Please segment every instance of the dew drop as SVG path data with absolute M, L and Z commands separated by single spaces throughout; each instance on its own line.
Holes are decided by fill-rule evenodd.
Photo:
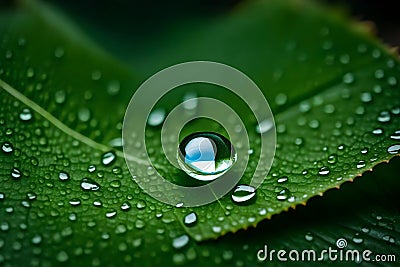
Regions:
M 94 165 L 89 165 L 88 168 L 88 172 L 93 173 L 95 170 L 96 172 L 96 166 Z
M 365 147 L 363 148 L 362 148 L 360 152 L 362 153 L 360 154 L 367 154 L 368 153 L 368 149 L 369 148 Z
M 79 120 L 83 122 L 88 122 L 90 120 L 91 116 L 91 111 L 87 108 L 83 108 L 79 109 L 79 110 L 77 114 Z
M 370 228 L 366 226 L 365 226 L 361 228 L 361 231 L 364 233 L 369 233 L 370 232 Z
M 67 253 L 64 251 L 60 251 L 56 256 L 57 261 L 60 262 L 64 262 L 68 261 L 69 257 Z
M 9 154 L 13 152 L 14 149 L 12 144 L 9 142 L 4 142 L 2 145 L 2 150 L 5 154 Z
M 360 160 L 357 164 L 356 166 L 358 170 L 359 169 L 362 168 L 366 166 L 366 164 L 364 160 Z
M 283 94 L 284 93 L 280 93 L 276 95 L 275 100 L 276 104 L 280 106 L 284 105 L 285 103 L 286 105 L 287 99 L 287 95 Z
M 400 130 L 396 130 L 390 137 L 391 139 L 396 140 L 400 140 Z
M 398 154 L 400 151 L 400 144 L 393 144 L 395 145 L 390 145 L 392 146 L 388 147 L 387 152 L 390 154 Z
M 179 236 L 173 239 L 172 244 L 172 246 L 176 249 L 180 249 L 186 246 L 189 242 L 189 236 L 185 234 L 180 236 Z
M 377 119 L 377 120 L 382 123 L 389 122 L 391 120 L 391 116 L 389 112 L 387 111 L 384 111 L 380 112 L 380 113 Z
M 245 205 L 252 203 L 255 199 L 256 194 L 256 190 L 253 186 L 249 185 L 238 185 L 234 190 L 231 196 L 232 201 L 236 204 Z
M 83 190 L 90 191 L 96 191 L 100 189 L 100 185 L 92 179 L 90 178 L 83 178 L 80 185 Z
M 95 200 L 93 203 L 94 206 L 97 207 L 102 207 L 103 205 L 102 201 L 100 200 Z
M 372 97 L 371 93 L 367 92 L 363 92 L 361 95 L 361 97 L 360 97 L 362 102 L 367 103 L 371 102 L 372 101 Z
M 137 209 L 145 209 L 146 207 L 146 202 L 143 200 L 139 200 L 136 205 Z
M 360 235 L 361 234 L 357 233 L 353 236 L 352 241 L 357 244 L 361 244 L 364 240 L 363 239 Z
M 11 173 L 11 177 L 14 179 L 16 179 L 16 180 L 21 178 L 22 174 L 20 170 L 17 168 L 13 168 Z
M 212 226 L 212 231 L 215 233 L 220 233 L 222 229 L 220 226 Z
M 66 172 L 59 172 L 59 176 L 58 176 L 61 181 L 64 181 L 69 180 L 70 177 L 68 173 Z
M 66 95 L 67 95 L 65 91 L 64 90 L 60 90 L 55 92 L 54 99 L 57 104 L 62 104 L 64 103 L 66 99 Z
M 343 82 L 346 84 L 350 84 L 354 82 L 354 75 L 351 73 L 346 73 L 343 77 Z
M 131 206 L 129 202 L 125 202 L 121 204 L 120 208 L 122 211 L 126 211 L 130 210 Z
M 19 115 L 19 118 L 23 121 L 29 121 L 31 120 L 33 116 L 30 109 L 26 108 L 24 108 Z
M 272 120 L 268 119 L 261 121 L 256 127 L 256 132 L 260 134 L 263 134 L 267 132 L 273 128 L 274 124 Z
M 194 226 L 196 224 L 197 220 L 197 216 L 195 212 L 192 212 L 188 214 L 184 217 L 184 223 L 185 225 L 191 227 L 189 226 Z
M 330 173 L 330 169 L 326 166 L 324 166 L 320 168 L 318 174 L 324 176 L 328 175 Z
M 281 190 L 277 193 L 276 198 L 276 199 L 280 201 L 284 201 L 288 199 L 289 197 L 290 199 L 291 193 L 289 190 L 290 189 L 285 188 L 281 188 Z
M 142 229 L 146 226 L 145 225 L 144 221 L 143 221 L 139 219 L 137 221 L 136 219 L 135 225 L 136 229 Z
M 374 129 L 372 132 L 374 135 L 381 135 L 383 133 L 383 129 L 379 128 Z
M 77 206 L 81 204 L 81 200 L 78 198 L 73 198 L 69 200 L 69 204 L 73 206 Z
M 61 47 L 57 47 L 54 51 L 54 56 L 57 58 L 61 58 L 63 57 L 65 52 L 63 48 Z
M 192 111 L 196 109 L 198 105 L 198 103 L 197 94 L 194 92 L 189 92 L 185 94 L 183 100 L 183 107 L 185 110 Z
M 108 82 L 107 91 L 107 93 L 111 96 L 113 96 L 118 95 L 118 94 L 120 90 L 120 85 L 119 81 L 115 80 Z
M 337 154 L 332 154 L 328 156 L 328 160 L 327 160 L 329 164 L 334 164 L 336 163 L 338 158 Z
M 281 177 L 276 181 L 281 184 L 283 183 L 286 183 L 288 181 L 288 177 L 286 176 L 282 176 L 284 177 Z
M 116 216 L 117 215 L 117 211 L 113 209 L 109 210 L 111 211 L 106 212 L 105 216 L 107 217 L 105 218 L 112 218 Z
M 41 235 L 37 234 L 33 236 L 31 240 L 32 244 L 37 245 L 41 243 L 42 242 L 42 238 Z
M 157 126 L 161 125 L 164 121 L 166 116 L 166 112 L 165 110 L 161 108 L 158 108 L 154 110 L 149 114 L 147 121 L 147 124 L 150 126 Z
M 306 233 L 305 238 L 307 241 L 313 241 L 314 238 L 311 232 L 307 232 L 309 233 Z
M 179 146 L 177 156 L 179 165 L 189 176 L 202 181 L 210 181 L 215 179 L 222 175 L 230 169 L 236 160 L 236 153 L 230 141 L 220 134 L 208 132 L 198 132 L 189 135 L 183 139 Z
M 108 166 L 112 164 L 116 159 L 116 154 L 112 151 L 111 151 L 104 153 L 102 156 L 102 157 L 101 161 L 104 166 Z

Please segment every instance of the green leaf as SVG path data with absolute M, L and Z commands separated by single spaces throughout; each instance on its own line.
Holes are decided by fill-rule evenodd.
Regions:
M 144 39 L 142 44 L 136 42 L 128 61 L 138 72 L 133 72 L 93 43 L 57 11 L 42 4 L 28 1 L 20 3 L 15 9 L 4 10 L 0 16 L 1 46 L 0 77 L 1 97 L 0 118 L 2 146 L 0 176 L 1 181 L 0 192 L 0 260 L 13 265 L 55 265 L 57 261 L 93 265 L 118 265 L 132 263 L 150 266 L 195 261 L 200 265 L 207 265 L 210 258 L 216 263 L 242 262 L 245 266 L 256 262 L 256 252 L 269 238 L 275 247 L 305 247 L 304 234 L 292 221 L 310 217 L 315 219 L 314 210 L 328 218 L 316 224 L 308 223 L 303 226 L 315 235 L 314 248 L 320 248 L 344 234 L 348 239 L 358 225 L 371 219 L 369 209 L 361 210 L 357 219 L 351 220 L 343 228 L 329 221 L 337 218 L 329 212 L 322 212 L 328 207 L 339 209 L 333 204 L 341 194 L 354 195 L 352 186 L 333 193 L 322 200 L 319 207 L 288 213 L 263 223 L 255 229 L 224 237 L 216 241 L 197 242 L 246 228 L 324 192 L 358 176 L 378 163 L 389 160 L 397 152 L 388 153 L 388 148 L 398 143 L 396 138 L 390 138 L 398 129 L 400 101 L 398 83 L 399 62 L 361 27 L 334 13 L 309 2 L 304 7 L 297 1 L 272 1 L 249 3 L 228 14 L 211 20 L 191 31 L 190 24 L 179 26 L 157 42 Z M 209 205 L 191 209 L 170 207 L 144 194 L 132 179 L 126 167 L 120 147 L 115 147 L 120 138 L 121 124 L 127 103 L 142 79 L 165 66 L 193 59 L 221 61 L 239 68 L 256 81 L 270 102 L 277 122 L 278 144 L 273 169 L 257 192 L 257 201 L 249 206 L 235 206 L 228 195 Z M 154 137 L 148 146 L 156 151 L 152 155 L 168 180 L 179 181 L 187 179 L 185 174 L 171 167 L 159 151 L 160 140 Z M 251 118 L 245 122 L 254 151 L 243 182 L 252 177 L 258 154 L 256 126 Z M 386 251 L 395 251 L 382 237 L 391 234 L 398 248 L 398 232 L 379 229 L 369 235 L 388 245 Z M 395 201 L 385 201 L 376 210 L 386 217 L 392 217 L 392 225 L 398 224 L 398 213 L 389 208 Z M 208 94 L 229 102 L 243 115 L 248 111 L 206 85 L 199 95 Z M 197 212 L 198 222 L 193 228 L 184 226 L 183 217 L 193 211 Z M 220 131 L 219 127 L 202 121 L 189 128 Z M 182 96 L 171 96 L 159 105 L 170 109 Z M 102 159 L 109 151 L 115 158 L 111 164 L 102 164 Z M 277 194 L 284 189 L 290 193 L 285 201 L 277 200 Z M 139 48 L 148 43 L 164 44 L 156 49 L 150 45 L 144 50 Z M 291 230 L 279 236 L 281 222 Z M 259 235 L 247 246 L 242 242 L 249 236 Z M 379 200 L 384 196 L 376 191 L 371 199 Z M 362 192 L 366 192 L 375 186 L 371 181 Z M 157 137 L 160 129 L 148 128 Z M 338 233 L 328 234 L 332 226 Z M 186 239 L 183 235 L 191 236 L 187 244 Z M 92 184 L 92 190 L 83 190 Z

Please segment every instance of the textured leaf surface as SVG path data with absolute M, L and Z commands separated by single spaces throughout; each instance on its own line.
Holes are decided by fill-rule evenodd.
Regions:
M 115 265 L 132 262 L 153 266 L 158 263 L 182 263 L 193 260 L 205 266 L 210 258 L 217 263 L 235 261 L 237 265 L 256 263 L 255 252 L 267 241 L 276 247 L 305 246 L 304 233 L 289 222 L 311 216 L 313 209 L 302 208 L 297 214 L 289 213 L 264 223 L 258 228 L 225 237 L 217 241 L 196 242 L 248 227 L 350 180 L 379 163 L 390 159 L 397 152 L 400 105 L 398 79 L 399 63 L 368 35 L 365 30 L 315 5 L 300 7 L 297 1 L 284 2 L 272 1 L 243 5 L 233 13 L 208 22 L 194 33 L 176 29 L 176 35 L 159 42 L 165 44 L 159 51 L 149 46 L 141 57 L 137 54 L 136 73 L 109 56 L 51 9 L 34 3 L 25 3 L 13 10 L 3 11 L 0 19 L 1 41 L 0 81 L 1 91 L 0 135 L 2 143 L 0 201 L 1 212 L 0 261 L 14 265 L 78 261 L 83 265 Z M 249 206 L 237 206 L 231 202 L 229 195 L 207 206 L 191 209 L 172 208 L 156 201 L 144 194 L 131 179 L 118 145 L 123 114 L 130 97 L 145 76 L 165 66 L 193 59 L 216 60 L 238 67 L 257 82 L 270 102 L 276 117 L 278 136 L 278 145 L 273 168 L 257 194 L 257 201 Z M 313 245 L 318 248 L 340 237 L 326 229 L 334 228 L 347 238 L 375 216 L 392 217 L 391 225 L 398 225 L 398 212 L 386 201 L 387 207 L 377 206 L 377 212 L 366 209 L 359 210 L 359 218 L 347 222 L 353 229 L 347 231 L 326 219 L 319 224 L 307 223 L 305 227 L 316 236 Z M 155 137 L 150 146 L 155 149 L 154 157 L 167 178 L 180 181 L 188 178 L 183 173 L 172 168 L 158 151 L 160 143 Z M 386 251 L 393 251 L 398 242 L 398 233 L 388 226 L 367 235 L 387 245 Z M 243 182 L 250 178 L 258 155 L 256 125 L 250 120 L 246 122 L 254 152 Z M 338 208 L 333 204 L 342 191 L 334 191 L 314 209 L 319 212 L 326 207 Z M 196 211 L 198 222 L 194 227 L 185 227 L 182 218 L 191 211 Z M 266 233 L 271 228 L 278 232 L 280 220 L 291 230 L 282 237 Z M 103 155 L 111 150 L 115 157 L 111 164 L 102 164 Z M 247 245 L 241 242 L 249 235 L 260 235 Z M 277 194 L 283 190 L 289 192 L 283 202 L 277 199 Z M 364 193 L 375 186 L 371 182 L 360 189 Z M 93 180 L 93 190 L 83 190 L 89 185 L 81 183 Z M 209 129 L 209 125 L 200 122 L 193 127 Z M 344 194 L 348 199 L 353 192 L 349 185 Z M 373 193 L 373 200 L 382 198 L 381 191 Z M 216 92 L 213 96 L 224 100 L 224 94 Z M 175 239 L 184 235 L 191 236 L 187 245 L 184 238 Z M 394 242 L 384 240 L 385 234 L 393 237 Z M 153 135 L 159 135 L 159 129 L 150 128 Z M 368 222 L 380 227 L 382 220 Z M 165 107 L 173 106 L 172 97 Z

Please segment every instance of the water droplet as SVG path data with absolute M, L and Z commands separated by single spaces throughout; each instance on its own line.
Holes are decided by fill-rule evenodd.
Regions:
M 120 85 L 119 81 L 115 80 L 108 82 L 107 91 L 107 93 L 112 96 L 118 95 L 118 94 L 120 90 Z
M 393 77 L 388 77 L 387 82 L 390 86 L 394 86 L 397 85 L 397 81 L 396 77 L 391 76 Z
M 369 227 L 365 226 L 361 228 L 361 231 L 364 233 L 369 233 L 370 231 Z
M 18 179 L 21 178 L 22 174 L 20 170 L 17 168 L 13 168 L 11 173 L 11 177 L 14 179 Z
M 350 84 L 354 82 L 354 75 L 351 73 L 346 73 L 343 77 L 343 82 L 346 84 Z
M 236 160 L 236 153 L 230 141 L 220 134 L 208 132 L 197 132 L 189 135 L 183 139 L 179 146 L 178 153 L 178 162 L 180 166 L 187 174 L 196 179 L 203 181 L 210 181 L 216 179 L 230 169 Z
M 220 226 L 212 226 L 212 231 L 215 233 L 220 233 L 222 229 Z
M 184 203 L 182 202 L 180 202 L 175 205 L 176 208 L 180 208 L 184 206 Z
M 102 156 L 102 157 L 101 161 L 104 166 L 108 166 L 112 164 L 116 159 L 116 154 L 112 151 L 111 151 L 104 153 Z
M 312 234 L 313 233 L 308 232 L 307 234 L 306 232 L 305 239 L 308 241 L 313 241 L 313 237 L 314 238 Z
M 396 140 L 400 140 L 400 130 L 396 130 L 390 137 L 391 139 Z
M 57 47 L 54 51 L 54 56 L 57 58 L 61 58 L 63 57 L 65 52 L 63 48 L 61 47 Z
M 77 206 L 81 204 L 81 200 L 78 198 L 72 198 L 69 202 L 69 204 L 73 206 Z
M 365 147 L 363 148 L 362 148 L 360 152 L 362 153 L 360 154 L 367 154 L 368 153 L 368 149 L 369 148 Z
M 29 67 L 26 72 L 26 77 L 29 78 L 33 78 L 35 74 L 35 72 L 33 68 L 31 67 Z
M 100 200 L 95 200 L 93 203 L 94 206 L 97 207 L 102 207 L 103 205 L 102 201 Z
M 2 151 L 7 154 L 8 154 L 12 153 L 14 149 L 12 144 L 9 142 L 4 142 L 2 145 Z
M 31 120 L 33 116 L 30 109 L 26 108 L 24 108 L 19 115 L 19 118 L 23 121 L 29 121 Z
M 272 120 L 268 119 L 261 121 L 256 127 L 256 132 L 260 134 L 263 134 L 267 132 L 273 128 L 274 124 Z
M 83 178 L 80 185 L 83 190 L 90 191 L 96 191 L 100 189 L 100 185 L 92 179 L 90 178 Z
M 330 164 L 334 164 L 336 163 L 338 158 L 337 154 L 332 154 L 328 156 L 328 163 Z
M 379 128 L 374 129 L 372 132 L 374 135 L 381 135 L 383 133 L 383 129 Z
M 31 240 L 32 244 L 37 245 L 41 243 L 42 241 L 42 237 L 38 234 L 37 234 L 33 236 Z
M 387 111 L 384 111 L 380 112 L 380 113 L 377 119 L 378 121 L 383 123 L 388 122 L 391 120 L 391 116 L 389 112 Z
M 68 179 L 70 178 L 68 173 L 64 172 L 59 172 L 59 179 L 62 181 L 70 180 Z
M 0 201 L 5 199 L 5 194 L 1 192 L 0 193 Z
M 102 74 L 99 70 L 93 70 L 91 74 L 92 81 L 93 80 L 99 80 L 101 78 Z
M 326 166 L 324 166 L 320 168 L 318 174 L 324 176 L 328 175 L 330 173 L 330 169 Z
M 106 212 L 106 218 L 112 218 L 116 216 L 117 215 L 117 211 L 113 209 L 109 210 L 111 211 Z
M 158 108 L 154 110 L 149 114 L 147 121 L 147 124 L 151 126 L 157 126 L 161 125 L 164 121 L 166 116 L 166 112 L 165 110 L 161 108 Z
M 57 261 L 61 262 L 65 262 L 68 261 L 69 257 L 67 253 L 64 251 L 60 251 L 56 256 Z
M 326 104 L 328 105 L 325 105 L 323 109 L 325 113 L 330 114 L 334 113 L 335 109 L 335 106 L 331 104 Z
M 357 244 L 361 244 L 363 242 L 363 238 L 361 237 L 359 233 L 357 233 L 353 236 L 352 241 Z
M 135 226 L 137 229 L 143 229 L 145 226 L 145 222 L 139 219 L 137 221 L 136 219 Z
M 359 169 L 362 168 L 366 166 L 366 164 L 364 160 L 360 160 L 357 164 L 357 166 L 355 166 Z
M 68 219 L 71 221 L 76 221 L 77 219 L 77 214 L 74 212 L 73 212 L 69 214 Z
M 284 93 L 280 93 L 276 95 L 275 100 L 276 104 L 280 106 L 286 104 L 287 100 L 287 95 L 283 94 Z
M 361 97 L 360 97 L 362 102 L 367 103 L 372 101 L 372 97 L 371 93 L 367 92 L 363 92 L 361 95 Z
M 234 190 L 231 196 L 232 201 L 236 204 L 245 205 L 252 203 L 255 199 L 256 194 L 256 190 L 253 186 L 249 185 L 238 185 Z
M 288 181 L 288 177 L 286 176 L 284 176 L 280 178 L 276 181 L 279 183 L 286 183 Z
M 192 226 L 196 224 L 197 220 L 197 216 L 195 212 L 192 212 L 188 214 L 184 217 L 184 224 L 187 226 Z
M 183 106 L 185 110 L 191 111 L 196 109 L 198 104 L 197 94 L 194 92 L 189 92 L 185 94 L 183 100 Z
M 146 202 L 143 200 L 139 200 L 136 205 L 136 206 L 138 209 L 142 209 L 146 208 Z
M 122 211 L 126 211 L 130 210 L 131 206 L 129 202 L 125 202 L 121 204 L 120 208 Z
M 56 91 L 54 97 L 56 103 L 59 104 L 63 104 L 65 102 L 67 94 L 66 93 L 64 90 L 58 90 L 60 91 Z
M 400 144 L 394 144 L 395 145 L 391 145 L 389 148 L 388 146 L 387 152 L 391 154 L 398 154 L 400 151 Z
M 280 191 L 277 193 L 276 198 L 277 200 L 284 201 L 291 197 L 291 192 L 286 188 L 280 188 Z
M 88 168 L 88 172 L 93 173 L 95 170 L 96 172 L 96 166 L 94 165 L 89 165 Z
M 374 75 L 376 79 L 380 79 L 384 78 L 385 75 L 383 70 L 381 69 L 379 69 L 375 71 L 374 74 Z
M 187 245 L 189 242 L 189 236 L 185 234 L 180 236 L 179 236 L 173 239 L 172 244 L 172 246 L 176 249 L 180 249 Z
M 91 113 L 89 109 L 87 108 L 81 108 L 80 110 L 79 108 L 78 114 L 77 112 L 78 118 L 79 120 L 83 122 L 87 122 L 89 121 L 91 117 Z

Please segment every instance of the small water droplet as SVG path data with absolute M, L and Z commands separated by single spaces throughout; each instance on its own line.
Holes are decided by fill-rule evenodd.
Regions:
M 12 144 L 9 142 L 4 142 L 2 145 L 2 150 L 5 154 L 9 154 L 13 152 L 14 149 Z
M 364 233 L 369 233 L 370 232 L 370 228 L 366 226 L 365 226 L 361 228 L 361 231 Z
M 262 121 L 256 126 L 256 132 L 260 134 L 263 134 L 267 132 L 273 128 L 274 124 L 272 120 L 271 119 L 267 119 Z
M 118 94 L 120 90 L 120 85 L 119 81 L 115 80 L 113 80 L 109 82 L 107 88 L 107 92 L 110 96 L 114 96 L 118 95 Z
M 59 176 L 58 176 L 61 181 L 64 181 L 69 180 L 70 177 L 68 173 L 66 172 L 59 172 Z
M 87 108 L 81 108 L 80 110 L 79 108 L 77 115 L 79 120 L 83 122 L 88 122 L 90 120 L 91 116 L 91 111 Z
M 102 75 L 102 73 L 98 70 L 93 70 L 91 74 L 91 76 L 92 80 L 93 80 L 95 81 L 100 79 Z
M 381 69 L 379 69 L 375 71 L 374 74 L 374 75 L 376 79 L 380 79 L 384 78 L 385 74 L 383 70 Z
M 112 164 L 116 159 L 116 154 L 112 151 L 111 151 L 104 153 L 102 156 L 102 157 L 101 161 L 104 166 L 108 166 Z
M 276 181 L 279 183 L 286 183 L 288 181 L 288 177 L 287 176 L 283 176 L 281 177 Z
M 166 112 L 165 109 L 161 108 L 157 108 L 150 113 L 147 120 L 147 124 L 150 126 L 154 126 L 155 127 L 161 125 L 164 121 L 166 116 Z
M 390 76 L 392 77 L 388 77 L 387 82 L 390 86 L 394 86 L 397 85 L 397 81 L 396 77 Z
M 67 94 L 66 93 L 64 90 L 58 90 L 60 91 L 56 91 L 54 97 L 56 103 L 59 104 L 63 104 L 65 102 Z
M 117 211 L 113 209 L 112 209 L 105 213 L 106 218 L 112 218 L 116 216 L 117 215 Z
M 290 193 L 289 189 L 285 188 L 278 188 L 280 189 L 278 193 L 277 191 L 276 199 L 280 201 L 284 201 L 291 197 L 291 191 Z
M 129 202 L 123 202 L 120 207 L 120 208 L 122 211 L 126 211 L 130 210 L 131 206 Z
M 41 235 L 37 234 L 33 236 L 31 240 L 32 244 L 37 245 L 41 243 L 42 242 L 42 238 Z
M 396 140 L 400 140 L 400 130 L 396 130 L 390 137 L 391 139 Z
M 360 235 L 361 234 L 357 233 L 353 236 L 352 241 L 357 244 L 361 244 L 364 240 L 363 239 Z
M 20 170 L 17 168 L 13 168 L 11 173 L 11 177 L 14 179 L 16 179 L 16 180 L 21 178 L 22 174 Z
M 83 190 L 90 191 L 96 191 L 100 189 L 100 185 L 92 179 L 90 178 L 83 178 L 80 185 Z
M 137 221 L 136 219 L 135 225 L 136 229 L 143 229 L 145 226 L 145 222 L 139 219 Z
M 328 160 L 327 160 L 329 164 L 334 164 L 336 163 L 338 158 L 337 154 L 332 154 L 328 156 Z
M 343 77 L 343 82 L 346 84 L 350 84 L 354 82 L 354 75 L 351 73 L 346 73 Z
M 69 258 L 68 254 L 64 251 L 60 251 L 56 256 L 57 261 L 60 262 L 67 262 Z
M 177 237 L 173 239 L 172 244 L 172 246 L 176 249 L 180 249 L 186 246 L 189 242 L 189 236 L 185 234 L 182 235 Z
M 54 55 L 57 59 L 58 57 L 58 59 L 63 57 L 65 52 L 63 48 L 64 47 L 57 47 L 54 51 Z
M 145 209 L 146 207 L 146 202 L 143 200 L 139 200 L 136 205 L 137 208 L 140 209 Z
M 93 203 L 94 206 L 97 207 L 102 207 L 103 205 L 102 201 L 100 200 L 95 200 Z
M 377 118 L 378 121 L 382 123 L 389 122 L 391 120 L 391 116 L 389 112 L 387 111 L 382 111 Z
M 222 175 L 230 169 L 236 160 L 236 153 L 230 141 L 220 134 L 208 132 L 197 132 L 189 135 L 183 139 L 179 146 L 177 159 L 180 166 L 189 176 L 202 181 L 210 181 L 215 179 Z
M 0 193 L 0 201 L 5 199 L 5 194 L 1 192 Z
M 362 153 L 360 154 L 367 154 L 368 153 L 368 149 L 369 148 L 365 147 L 363 148 L 362 148 L 360 152 Z
M 357 166 L 355 166 L 359 169 L 362 168 L 366 166 L 366 162 L 364 160 L 360 160 L 357 164 Z
M 232 201 L 236 204 L 245 205 L 252 203 L 255 199 L 256 194 L 256 190 L 253 186 L 249 185 L 238 185 L 234 190 L 231 196 Z
M 283 94 L 284 93 L 280 93 L 276 95 L 275 100 L 276 104 L 280 106 L 284 105 L 285 103 L 286 105 L 287 99 L 287 95 Z
M 324 166 L 320 168 L 318 174 L 324 176 L 328 175 L 330 173 L 330 169 L 326 166 Z
M 189 92 L 185 94 L 183 100 L 183 106 L 185 110 L 192 111 L 196 109 L 198 104 L 197 94 L 194 92 Z
M 313 241 L 314 238 L 311 232 L 307 232 L 309 233 L 306 233 L 305 238 L 307 241 Z
M 185 225 L 191 227 L 189 226 L 194 226 L 196 224 L 197 220 L 197 216 L 195 212 L 192 212 L 188 214 L 184 217 L 184 223 Z
M 400 151 L 400 144 L 393 144 L 395 145 L 390 145 L 392 146 L 388 147 L 387 152 L 390 154 L 398 154 Z
M 372 97 L 371 93 L 367 92 L 363 92 L 361 95 L 361 97 L 360 97 L 362 102 L 367 103 L 371 102 L 372 101 Z
M 77 219 L 77 214 L 74 212 L 73 212 L 69 214 L 68 219 L 71 221 L 76 221 Z
M 219 226 L 212 226 L 212 231 L 215 233 L 220 233 L 222 230 L 223 229 Z
M 69 204 L 73 206 L 77 206 L 81 204 L 81 200 L 78 198 L 73 198 L 69 200 Z
M 19 115 L 19 118 L 23 121 L 30 121 L 33 117 L 33 116 L 30 109 L 26 108 L 24 108 Z
M 33 78 L 35 74 L 35 72 L 33 68 L 31 67 L 29 67 L 26 72 L 26 77 L 29 78 Z
M 381 135 L 383 133 L 383 129 L 379 128 L 374 129 L 372 132 L 374 135 Z

